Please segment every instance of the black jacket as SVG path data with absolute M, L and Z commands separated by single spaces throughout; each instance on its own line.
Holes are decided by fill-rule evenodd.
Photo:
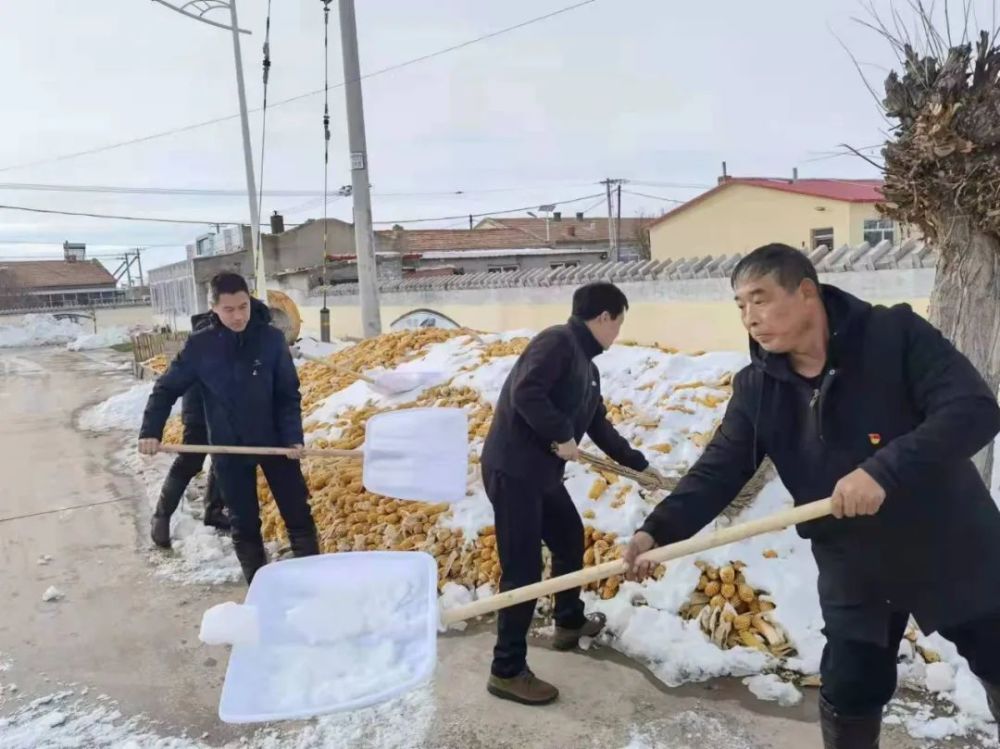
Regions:
M 615 461 L 637 470 L 643 470 L 649 465 L 642 453 L 633 449 L 608 421 L 601 393 L 599 372 L 592 359 L 604 351 L 584 322 L 571 317 L 567 324 L 552 326 L 533 338 L 518 359 L 502 387 L 482 453 L 481 463 L 484 470 L 495 470 L 515 477 L 531 479 L 543 487 L 560 483 L 566 463 L 552 452 L 551 445 L 575 439 L 578 443 L 586 432 L 597 446 Z
M 194 385 L 200 385 L 210 443 L 219 445 L 286 446 L 304 443 L 301 416 L 299 382 L 289 349 L 281 331 L 270 325 L 270 314 L 266 306 L 257 300 L 253 300 L 251 318 L 246 330 L 239 334 L 229 331 L 213 314 L 209 326 L 193 333 L 165 373 L 157 379 L 145 411 L 140 437 L 160 438 L 173 403 Z
M 201 385 L 195 384 L 186 391 L 182 398 L 182 422 L 187 427 L 205 427 L 204 401 L 201 392 Z M 212 312 L 196 314 L 191 319 L 192 333 L 211 326 L 213 317 Z
M 885 641 L 885 613 L 891 609 L 913 612 L 925 633 L 1000 610 L 1000 513 L 970 459 L 1000 431 L 1000 410 L 995 396 L 971 364 L 936 329 L 906 306 L 872 306 L 832 286 L 822 287 L 831 330 L 828 364 L 817 390 L 791 370 L 785 356 L 768 355 L 751 341 L 751 364 L 734 377 L 733 395 L 716 435 L 673 493 L 656 507 L 642 527 L 661 544 L 688 538 L 712 520 L 731 502 L 767 454 L 797 505 L 830 496 L 838 479 L 860 466 L 886 490 L 887 498 L 876 516 L 847 519 L 824 518 L 798 527 L 800 535 L 811 540 L 819 571 L 819 592 L 826 628 L 841 635 L 879 642 Z

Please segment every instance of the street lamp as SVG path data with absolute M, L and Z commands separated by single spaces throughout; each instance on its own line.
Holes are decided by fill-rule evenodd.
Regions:
M 263 255 L 260 240 L 260 220 L 249 126 L 247 103 L 239 35 L 251 33 L 238 27 L 236 0 L 191 0 L 180 5 L 174 5 L 166 0 L 152 0 L 162 5 L 186 16 L 218 28 L 227 29 L 232 32 L 239 104 L 240 110 L 247 188 L 250 209 L 251 227 L 251 244 L 250 251 L 254 266 L 255 295 L 262 301 L 266 301 L 266 282 Z M 212 11 L 229 9 L 230 17 L 229 25 L 214 21 L 206 17 Z

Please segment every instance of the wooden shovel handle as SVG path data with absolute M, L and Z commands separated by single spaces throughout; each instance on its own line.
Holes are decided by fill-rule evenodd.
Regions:
M 658 563 L 725 545 L 757 535 L 783 529 L 792 525 L 817 519 L 832 514 L 832 504 L 830 499 L 823 499 L 755 520 L 721 529 L 712 533 L 656 548 L 646 553 L 644 557 Z M 624 560 L 613 561 L 491 596 L 466 605 L 446 610 L 441 614 L 441 621 L 445 626 L 546 596 L 627 572 Z
M 292 448 L 274 447 L 234 446 L 170 444 L 160 444 L 160 451 L 168 453 L 187 453 L 264 456 L 280 456 L 289 457 L 293 452 Z M 306 449 L 303 454 L 307 457 L 319 457 L 363 459 L 363 450 L 332 449 Z

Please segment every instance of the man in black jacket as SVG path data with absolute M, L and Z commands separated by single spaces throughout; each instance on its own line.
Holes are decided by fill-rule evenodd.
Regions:
M 229 513 L 234 548 L 248 583 L 266 562 L 256 489 L 256 467 L 262 468 L 284 521 L 294 556 L 316 555 L 319 551 L 315 524 L 308 503 L 308 490 L 297 459 L 304 444 L 298 376 L 282 332 L 271 325 L 267 306 L 250 297 L 245 279 L 236 273 L 219 273 L 211 280 L 212 325 L 193 333 L 167 371 L 158 379 L 147 404 L 138 446 L 142 454 L 156 454 L 172 404 L 196 383 L 201 387 L 210 444 L 219 445 L 290 447 L 290 458 L 215 455 L 216 477 Z
M 177 455 L 166 475 L 158 502 L 151 518 L 151 538 L 157 546 L 167 549 L 171 548 L 170 531 L 170 520 L 191 480 L 203 469 L 206 455 L 194 453 L 183 453 Z M 208 436 L 200 385 L 194 384 L 182 397 L 183 444 L 207 444 Z M 211 464 L 206 484 L 204 524 L 222 530 L 229 530 L 229 523 L 214 475 L 214 464 Z M 193 332 L 211 325 L 210 312 L 191 317 Z
M 937 631 L 954 643 L 986 688 L 993 713 L 1000 719 L 1000 658 L 994 644 L 1000 628 L 1000 514 L 971 459 L 1000 432 L 1000 410 L 995 396 L 968 360 L 933 327 L 905 305 L 874 307 L 832 286 L 820 285 L 814 268 L 802 252 L 784 245 L 767 245 L 746 256 L 733 271 L 732 286 L 750 341 L 751 364 L 734 377 L 733 395 L 721 425 L 706 450 L 668 498 L 661 502 L 634 536 L 625 554 L 633 578 L 648 576 L 651 565 L 644 551 L 694 535 L 727 507 L 767 454 L 797 505 L 832 496 L 835 516 L 803 524 L 797 531 L 810 540 L 819 571 L 818 589 L 827 640 L 821 663 L 821 729 L 826 749 L 871 749 L 878 746 L 882 712 L 896 688 L 898 646 L 911 613 L 925 633 Z
M 567 324 L 550 327 L 537 335 L 523 351 L 503 385 L 482 453 L 481 464 L 485 489 L 494 509 L 497 546 L 502 572 L 499 589 L 506 590 L 540 581 L 542 572 L 541 545 L 544 540 L 552 555 L 552 575 L 563 575 L 582 568 L 585 537 L 582 520 L 562 482 L 566 462 L 577 458 L 577 443 L 585 433 L 614 460 L 636 470 L 647 471 L 653 483 L 661 479 L 642 454 L 631 448 L 609 423 L 601 393 L 599 372 L 592 359 L 610 347 L 619 334 L 628 305 L 625 295 L 611 283 L 597 282 L 578 288 L 573 297 L 572 316 Z M 498 616 L 498 636 L 487 689 L 494 695 L 526 704 L 546 704 L 558 698 L 557 688 L 536 678 L 526 664 L 526 639 L 535 607 L 534 601 L 501 610 Z M 555 595 L 555 648 L 571 650 L 582 636 L 594 637 L 604 627 L 604 615 L 585 616 L 578 588 Z

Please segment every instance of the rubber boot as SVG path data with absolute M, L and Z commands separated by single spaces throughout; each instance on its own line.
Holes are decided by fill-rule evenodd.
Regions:
M 187 484 L 168 473 L 162 486 L 160 496 L 151 518 L 151 540 L 159 547 L 167 549 L 171 548 L 170 531 L 170 521 L 172 514 L 176 511 Z
M 882 719 L 881 711 L 867 716 L 839 716 L 834 707 L 820 696 L 819 704 L 821 729 L 824 749 L 878 749 Z
M 258 538 L 251 540 L 233 538 L 233 546 L 248 586 L 250 585 L 257 571 L 268 562 L 262 540 Z

